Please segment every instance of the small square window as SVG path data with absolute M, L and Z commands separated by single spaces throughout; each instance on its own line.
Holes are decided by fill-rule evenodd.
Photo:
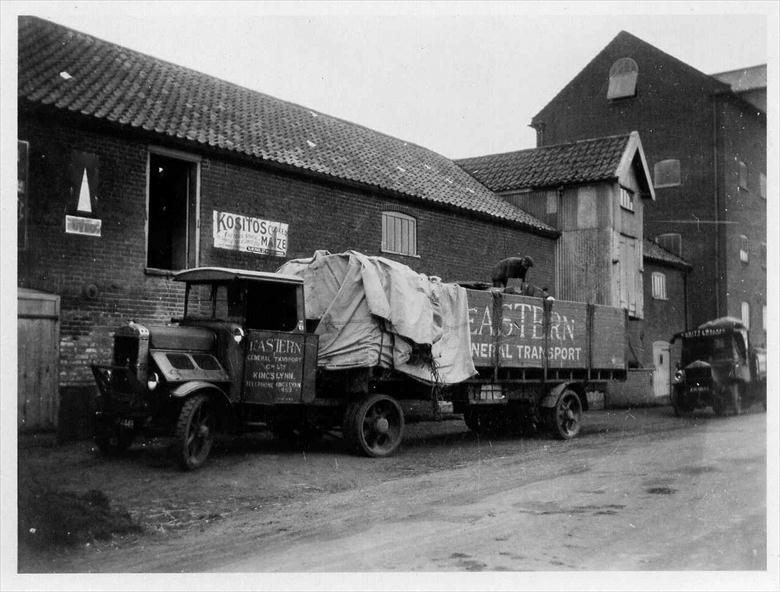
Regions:
M 741 318 L 742 322 L 747 329 L 751 328 L 750 327 L 750 308 L 749 303 L 743 301 L 741 304 Z
M 384 252 L 412 256 L 417 256 L 416 241 L 416 219 L 410 216 L 397 212 L 382 212 L 382 237 L 381 250 Z
M 652 298 L 662 300 L 667 300 L 666 281 L 665 274 L 658 272 L 653 272 L 651 278 L 652 276 Z
M 681 169 L 679 159 L 669 159 L 657 162 L 654 166 L 654 186 L 657 188 L 679 186 L 681 183 Z
M 739 178 L 738 182 L 739 184 L 739 188 L 748 190 L 748 168 L 745 163 L 740 161 L 738 164 L 739 170 Z

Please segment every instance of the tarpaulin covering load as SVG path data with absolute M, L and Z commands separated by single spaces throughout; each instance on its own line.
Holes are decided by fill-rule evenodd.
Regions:
M 304 280 L 306 318 L 320 320 L 316 332 L 319 337 L 318 365 L 328 369 L 339 369 L 376 366 L 390 367 L 424 381 L 452 384 L 465 380 L 476 373 L 472 359 L 466 291 L 461 287 L 415 272 L 407 266 L 385 258 L 365 255 L 354 251 L 338 254 L 317 250 L 312 258 L 287 261 L 277 272 L 299 276 Z M 430 356 L 417 354 L 430 350 Z

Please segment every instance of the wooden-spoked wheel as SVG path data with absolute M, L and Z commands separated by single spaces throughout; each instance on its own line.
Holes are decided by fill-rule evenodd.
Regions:
M 384 457 L 393 453 L 399 445 L 403 437 L 404 425 L 403 411 L 397 401 L 391 397 L 381 394 L 374 394 L 361 399 L 350 404 L 345 414 L 343 429 L 345 438 L 350 445 L 362 454 L 372 457 Z
M 560 439 L 570 439 L 575 437 L 579 432 L 581 428 L 582 416 L 582 404 L 578 395 L 572 390 L 566 389 L 559 397 L 555 407 L 551 410 L 551 428 L 553 436 Z
M 198 469 L 205 463 L 213 444 L 216 425 L 216 416 L 208 396 L 204 394 L 199 394 L 191 397 L 185 401 L 180 412 L 175 434 L 174 453 L 177 461 L 182 468 L 189 470 Z

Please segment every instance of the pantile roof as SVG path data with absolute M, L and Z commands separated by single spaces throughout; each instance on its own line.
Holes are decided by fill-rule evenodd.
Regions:
M 611 136 L 512 152 L 461 159 L 456 161 L 463 169 L 493 191 L 499 192 L 519 189 L 552 187 L 561 185 L 593 182 L 617 178 L 621 161 L 630 139 L 630 134 Z
M 645 239 L 644 244 L 643 257 L 644 259 L 689 270 L 693 268 L 687 263 L 684 259 L 665 249 L 651 240 Z
M 164 136 L 200 146 L 234 152 L 271 163 L 361 185 L 506 221 L 553 237 L 559 232 L 499 197 L 444 156 L 403 140 L 179 66 L 172 64 L 36 17 L 19 17 L 18 64 L 18 95 L 21 107 L 46 108 L 74 113 L 91 119 Z

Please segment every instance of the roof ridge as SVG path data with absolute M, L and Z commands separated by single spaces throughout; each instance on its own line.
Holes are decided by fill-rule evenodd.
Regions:
M 745 70 L 749 70 L 762 67 L 764 68 L 768 67 L 767 63 L 762 63 L 751 66 L 747 66 L 735 68 L 729 70 L 716 72 L 708 75 L 712 77 L 722 75 Z
M 115 43 L 85 32 L 33 15 L 22 15 L 19 19 L 30 20 L 36 20 L 54 28 L 66 30 L 83 37 L 89 38 L 118 50 L 131 52 L 137 55 L 174 68 L 184 72 L 207 77 L 243 91 L 257 94 L 272 100 L 313 113 L 320 116 L 352 126 L 359 127 L 374 134 L 380 135 L 446 158 L 452 162 L 455 161 L 428 148 L 392 135 L 343 118 L 326 113 L 305 105 L 277 97 L 239 84 L 223 78 L 166 60 L 144 52 Z
M 517 154 L 526 153 L 551 149 L 560 148 L 564 146 L 568 146 L 585 143 L 589 143 L 599 141 L 616 138 L 629 138 L 633 132 L 626 132 L 628 133 L 617 134 L 581 139 L 573 141 L 547 145 L 513 151 L 481 155 L 463 158 L 454 160 L 454 162 L 459 163 L 467 160 L 471 160 Z

